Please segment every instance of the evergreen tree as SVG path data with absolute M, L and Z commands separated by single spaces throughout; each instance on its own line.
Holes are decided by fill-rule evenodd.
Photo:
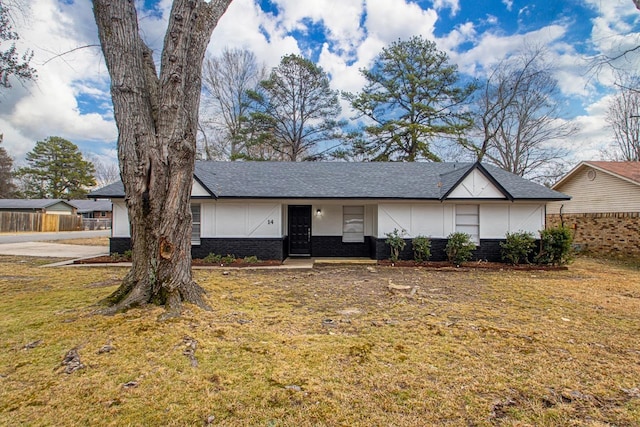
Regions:
M 68 140 L 58 137 L 52 136 L 36 143 L 34 149 L 26 155 L 27 166 L 19 169 L 17 175 L 23 179 L 25 184 L 24 195 L 31 198 L 80 198 L 86 195 L 88 187 L 96 186 L 94 177 L 95 169 L 92 163 L 83 159 L 82 155 L 77 146 Z
M 360 70 L 367 82 L 359 94 L 343 93 L 344 97 L 358 114 L 357 118 L 363 119 L 363 138 L 354 138 L 353 155 L 376 161 L 413 161 L 421 159 L 440 162 L 438 155 L 432 151 L 431 144 L 436 139 L 449 138 L 458 139 L 472 124 L 472 117 L 463 107 L 477 87 L 473 84 L 461 85 L 456 65 L 450 64 L 447 54 L 436 49 L 435 43 L 416 36 L 406 41 L 397 41 L 382 50 L 369 70 Z
M 15 197 L 16 187 L 12 180 L 13 176 L 12 170 L 13 164 L 13 160 L 8 154 L 4 147 L 0 147 L 0 199 L 12 198 Z M 0 134 L 0 144 L 2 143 L 4 135 Z

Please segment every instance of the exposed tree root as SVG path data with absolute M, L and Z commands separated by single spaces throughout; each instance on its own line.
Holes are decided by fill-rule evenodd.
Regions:
M 192 281 L 173 288 L 173 291 L 167 291 L 165 287 L 160 287 L 155 293 L 151 283 L 141 282 L 135 282 L 127 275 L 118 289 L 100 303 L 107 306 L 96 311 L 96 313 L 106 315 L 112 315 L 126 311 L 132 308 L 149 304 L 153 304 L 164 306 L 166 311 L 158 320 L 166 320 L 171 318 L 180 316 L 184 302 L 190 303 L 196 305 L 204 310 L 210 311 L 211 308 L 204 298 L 205 290 L 196 283 Z

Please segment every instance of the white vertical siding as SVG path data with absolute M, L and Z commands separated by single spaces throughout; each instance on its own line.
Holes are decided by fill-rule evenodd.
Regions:
M 423 203 L 405 204 L 381 203 L 378 207 L 378 221 L 377 234 L 380 238 L 394 229 L 405 230 L 405 238 L 412 238 L 419 235 L 435 238 L 445 238 L 456 230 L 456 204 L 427 202 Z M 487 202 L 479 205 L 479 230 L 481 239 L 495 239 L 504 238 L 507 232 L 528 231 L 538 235 L 539 230 L 544 228 L 544 203 L 532 204 Z
M 503 238 L 509 229 L 509 219 L 510 205 L 504 204 L 486 204 L 480 206 L 480 238 L 490 239 Z
M 411 207 L 411 225 L 410 227 L 412 236 L 422 235 L 423 236 L 443 236 L 445 231 L 444 216 L 445 215 L 443 205 L 439 204 L 413 204 Z
M 335 204 L 323 203 L 312 205 L 312 232 L 314 236 L 338 236 L 342 235 L 342 230 L 343 212 L 341 204 Z M 315 216 L 318 209 L 322 210 L 320 216 Z
M 545 226 L 545 208 L 544 204 L 532 205 L 534 204 L 514 204 L 509 207 L 509 232 L 516 232 L 521 231 L 533 233 L 536 237 L 539 237 L 539 233 Z
M 382 203 L 378 205 L 377 236 L 381 238 L 395 229 L 401 231 L 405 231 L 404 238 L 411 238 L 420 235 L 434 237 L 444 237 L 450 233 L 453 226 L 454 218 L 446 218 L 453 215 L 453 210 L 445 205 L 431 202 L 432 203 L 416 203 L 412 204 L 398 203 Z
M 232 203 L 193 199 L 192 203 L 201 205 L 201 238 L 226 237 L 281 237 L 283 233 L 283 225 L 286 220 L 282 218 L 283 214 L 280 203 L 252 203 L 246 202 Z M 124 201 L 120 200 L 113 200 L 113 214 L 112 237 L 130 237 L 128 217 Z
M 112 222 L 112 237 L 130 237 L 130 230 L 127 211 L 126 206 L 124 200 L 112 200 L 112 211 L 113 215 Z
M 282 236 L 281 222 L 281 212 L 280 203 L 223 202 L 219 201 L 215 203 L 215 210 L 214 227 L 206 227 L 207 233 L 211 232 L 213 228 L 213 234 L 202 235 L 203 238 L 210 237 L 223 237 L 227 238 L 232 237 L 278 237 Z
M 636 185 L 604 172 L 595 169 L 585 165 L 564 183 L 555 189 L 572 197 L 569 201 L 550 202 L 547 206 L 547 214 L 558 214 L 562 205 L 562 212 L 567 214 L 578 213 L 636 212 L 640 212 L 640 185 Z M 593 171 L 589 177 L 589 171 Z

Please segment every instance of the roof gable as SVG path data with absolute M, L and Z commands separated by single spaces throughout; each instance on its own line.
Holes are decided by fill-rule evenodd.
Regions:
M 500 188 L 494 184 L 495 180 L 491 179 L 485 169 L 478 164 L 476 164 L 454 185 L 445 197 L 449 199 L 475 199 L 479 198 L 486 199 L 501 199 L 512 198 L 506 195 L 504 189 Z
M 640 185 L 640 162 L 633 162 L 629 161 L 625 162 L 616 162 L 594 161 L 587 162 L 587 164 L 604 172 L 607 172 L 622 179 L 626 180 L 635 184 Z
M 551 187 L 554 189 L 560 189 L 568 181 L 572 179 L 581 170 L 585 168 L 591 168 L 623 180 L 636 185 L 640 185 L 640 162 L 635 162 L 627 161 L 623 162 L 611 161 L 582 161 Z

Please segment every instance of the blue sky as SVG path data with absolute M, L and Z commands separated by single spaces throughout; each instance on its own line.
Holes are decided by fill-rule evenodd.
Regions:
M 333 89 L 357 92 L 364 82 L 358 70 L 369 66 L 377 53 L 393 41 L 419 35 L 435 41 L 439 49 L 447 52 L 465 78 L 483 78 L 488 68 L 529 45 L 544 46 L 557 78 L 563 99 L 563 119 L 576 124 L 581 131 L 569 140 L 559 142 L 572 150 L 570 161 L 598 158 L 612 138 L 605 120 L 606 108 L 613 91 L 613 77 L 611 69 L 602 69 L 600 73 L 589 72 L 588 57 L 601 54 L 610 55 L 640 43 L 640 13 L 629 0 L 359 0 L 234 0 L 214 32 L 208 54 L 215 55 L 225 47 L 251 49 L 268 67 L 275 66 L 283 55 L 296 52 L 316 61 L 331 76 Z M 89 47 L 55 58 L 59 54 L 76 48 L 99 43 L 89 0 L 31 0 L 31 16 L 17 22 L 17 29 L 22 37 L 21 44 L 35 50 L 34 62 L 39 74 L 38 83 L 24 87 L 18 84 L 0 98 L 0 132 L 4 133 L 4 146 L 19 164 L 37 141 L 53 135 L 64 137 L 78 144 L 84 152 L 105 162 L 115 162 L 116 127 L 112 117 L 108 77 L 99 47 Z M 171 0 L 139 0 L 141 27 L 145 38 L 156 52 L 160 51 Z M 619 63 L 624 69 L 639 70 L 640 54 Z M 349 118 L 352 114 L 344 104 L 344 115 Z

